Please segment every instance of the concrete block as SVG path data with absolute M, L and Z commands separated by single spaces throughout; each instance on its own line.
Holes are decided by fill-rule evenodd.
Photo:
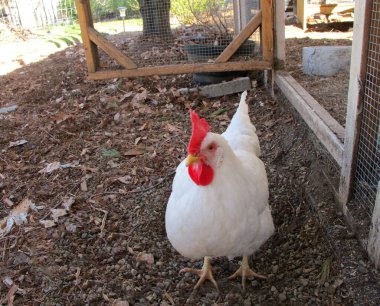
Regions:
M 315 47 L 307 47 L 303 48 L 303 72 L 308 75 L 331 76 L 336 74 L 341 71 L 345 71 L 349 72 L 350 67 L 351 53 L 351 46 L 317 46 Z
M 239 78 L 226 82 L 204 86 L 199 88 L 199 93 L 204 96 L 209 98 L 222 96 L 245 91 L 251 89 L 251 82 L 249 78 L 250 77 L 241 77 L 243 78 Z

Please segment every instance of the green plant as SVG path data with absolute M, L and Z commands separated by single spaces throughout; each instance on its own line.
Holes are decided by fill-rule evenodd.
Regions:
M 229 36 L 229 29 L 227 24 L 233 15 L 231 14 L 232 8 L 232 2 L 223 0 L 172 0 L 171 9 L 172 14 L 178 19 L 181 24 L 190 25 L 196 24 L 204 27 L 211 33 L 215 34 L 220 37 L 225 37 Z
M 100 19 L 106 19 L 115 18 L 119 17 L 118 7 L 126 7 L 126 17 L 134 17 L 138 14 L 139 10 L 138 0 L 90 0 L 92 12 Z
M 210 0 L 172 0 L 171 5 L 171 13 L 177 18 L 179 22 L 186 25 L 190 25 L 196 23 L 197 19 L 196 16 L 205 14 L 207 10 L 207 5 Z

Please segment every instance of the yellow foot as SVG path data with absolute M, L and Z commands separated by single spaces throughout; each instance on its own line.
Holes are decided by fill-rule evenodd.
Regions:
M 256 273 L 249 267 L 248 257 L 246 256 L 244 256 L 240 266 L 238 270 L 232 275 L 228 278 L 230 279 L 234 279 L 240 276 L 242 277 L 242 285 L 244 293 L 245 291 L 245 282 L 246 278 L 256 277 L 257 278 L 262 279 L 266 279 L 268 278 L 264 276 Z
M 200 278 L 194 288 L 194 289 L 198 289 L 206 280 L 210 280 L 216 288 L 218 290 L 218 286 L 213 276 L 212 265 L 211 267 L 210 259 L 207 257 L 204 258 L 204 263 L 202 269 L 199 269 L 185 268 L 180 271 L 180 273 L 184 273 L 189 272 L 194 274 L 200 277 Z

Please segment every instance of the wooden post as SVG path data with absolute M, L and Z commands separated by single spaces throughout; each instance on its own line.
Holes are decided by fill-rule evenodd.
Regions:
M 88 70 L 89 74 L 95 72 L 99 66 L 99 59 L 98 50 L 96 44 L 91 41 L 89 35 L 88 31 L 88 27 L 93 28 L 93 23 L 90 5 L 89 0 L 75 0 L 75 4 L 77 9 L 78 17 L 81 30 L 82 39 L 85 52 Z
M 371 4 L 371 0 L 356 1 L 355 14 L 355 18 L 351 59 L 350 74 L 348 97 L 344 150 L 340 181 L 339 192 L 340 203 L 344 212 L 346 209 L 346 205 L 349 201 L 352 194 L 352 190 L 358 140 L 361 118 L 361 114 L 363 98 L 363 88 L 365 79 L 367 56 L 369 20 L 369 16 Z
M 262 43 L 263 61 L 269 61 L 273 63 L 273 9 L 272 0 L 261 0 L 262 22 L 261 29 L 262 33 L 261 37 L 262 39 Z
M 285 58 L 286 60 L 285 51 L 285 0 L 276 0 L 275 3 L 275 25 L 274 23 L 275 28 L 274 53 L 274 69 L 283 69 L 285 65 Z
M 296 15 L 298 19 L 298 20 L 301 24 L 302 29 L 305 30 L 306 30 L 306 15 L 305 13 L 306 9 L 306 5 L 308 4 L 305 4 L 306 0 L 296 0 Z

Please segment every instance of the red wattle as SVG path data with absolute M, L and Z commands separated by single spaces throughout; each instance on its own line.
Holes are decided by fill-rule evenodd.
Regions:
M 200 163 L 195 163 L 190 165 L 188 168 L 188 172 L 191 178 L 197 185 L 201 186 L 205 186 L 209 185 L 212 181 L 214 176 L 214 171 L 211 166 L 208 165 L 202 162 L 198 162 Z

